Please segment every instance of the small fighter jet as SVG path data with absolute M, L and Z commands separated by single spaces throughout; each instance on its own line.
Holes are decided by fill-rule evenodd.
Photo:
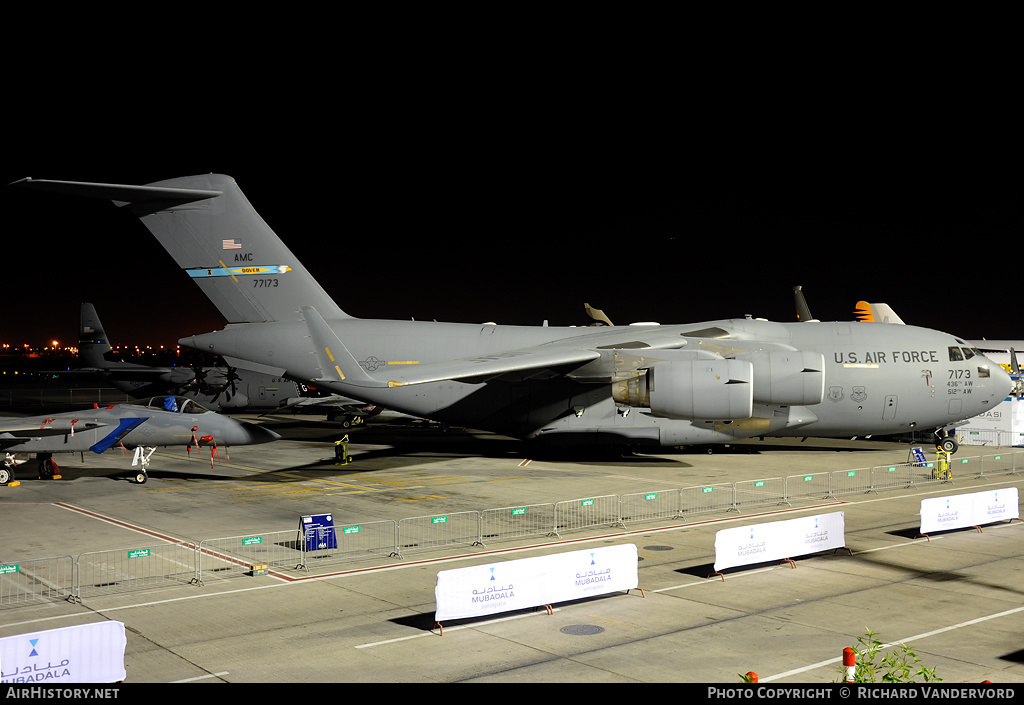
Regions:
M 194 400 L 183 396 L 157 396 L 138 404 L 120 404 L 49 415 L 0 419 L 0 450 L 6 454 L 0 469 L 0 485 L 6 485 L 15 481 L 15 469 L 22 461 L 15 458 L 15 453 L 34 453 L 39 461 L 39 476 L 52 477 L 60 471 L 52 457 L 57 453 L 91 451 L 99 455 L 115 445 L 134 450 L 133 467 L 141 466 L 133 478 L 140 484 L 146 482 L 149 459 L 157 446 L 183 446 L 210 447 L 264 443 L 281 438 L 278 434 L 261 426 L 240 421 L 207 409 Z

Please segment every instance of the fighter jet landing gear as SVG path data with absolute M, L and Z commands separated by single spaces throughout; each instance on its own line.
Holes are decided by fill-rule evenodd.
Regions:
M 0 486 L 9 484 L 13 486 L 21 483 L 16 483 L 14 469 L 15 471 L 16 463 L 15 458 L 11 454 L 7 453 L 3 462 L 0 466 Z
M 38 467 L 38 479 L 61 479 L 60 470 L 51 455 L 40 455 Z
M 132 466 L 141 465 L 141 470 L 137 471 L 134 478 L 135 482 L 139 484 L 145 484 L 148 479 L 148 466 L 151 456 L 156 448 L 154 447 L 146 448 L 142 446 L 138 446 L 135 448 Z

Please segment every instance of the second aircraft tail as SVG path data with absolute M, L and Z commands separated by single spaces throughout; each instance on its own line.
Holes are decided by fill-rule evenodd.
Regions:
M 90 303 L 82 303 L 80 314 L 79 343 L 78 342 L 79 355 L 86 367 L 102 368 L 109 363 L 105 354 L 111 352 L 112 348 L 96 312 L 94 305 Z

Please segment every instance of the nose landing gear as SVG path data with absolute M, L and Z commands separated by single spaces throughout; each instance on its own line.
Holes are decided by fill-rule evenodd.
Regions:
M 955 454 L 959 448 L 959 444 L 956 438 L 943 431 L 939 431 L 935 434 L 938 436 L 937 448 L 941 451 L 948 454 Z

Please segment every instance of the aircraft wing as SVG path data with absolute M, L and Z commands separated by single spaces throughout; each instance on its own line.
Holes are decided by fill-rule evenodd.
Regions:
M 30 418 L 12 419 L 0 424 L 0 440 L 17 440 L 21 441 L 31 438 L 39 438 L 53 436 L 60 436 L 75 432 L 91 430 L 109 425 L 109 424 L 92 420 L 79 423 L 74 419 L 62 418 L 41 420 L 38 416 Z
M 391 365 L 400 366 L 401 374 L 389 374 L 386 379 L 372 376 L 362 368 L 315 308 L 304 305 L 301 309 L 311 334 L 322 375 L 318 381 L 343 381 L 361 387 L 394 387 L 458 379 L 491 379 L 506 374 L 540 373 L 554 367 L 585 364 L 601 357 L 597 351 L 578 348 L 575 342 L 571 348 L 547 345 L 515 350 L 509 350 L 434 363 L 421 364 L 417 361 L 405 361 Z
M 110 379 L 121 381 L 159 381 L 163 377 L 168 377 L 179 371 L 183 371 L 189 374 L 188 378 L 181 380 L 182 385 L 193 380 L 194 374 L 190 368 L 149 367 L 129 364 L 125 365 L 112 364 L 108 367 L 83 367 L 70 371 L 82 375 L 104 376 Z
M 599 358 L 601 354 L 592 350 L 570 349 L 553 349 L 547 350 L 535 347 L 517 350 L 511 350 L 429 364 L 404 367 L 388 381 L 388 386 L 399 386 L 448 380 L 471 379 L 487 380 L 509 374 L 530 376 L 543 373 L 557 367 L 581 365 Z

